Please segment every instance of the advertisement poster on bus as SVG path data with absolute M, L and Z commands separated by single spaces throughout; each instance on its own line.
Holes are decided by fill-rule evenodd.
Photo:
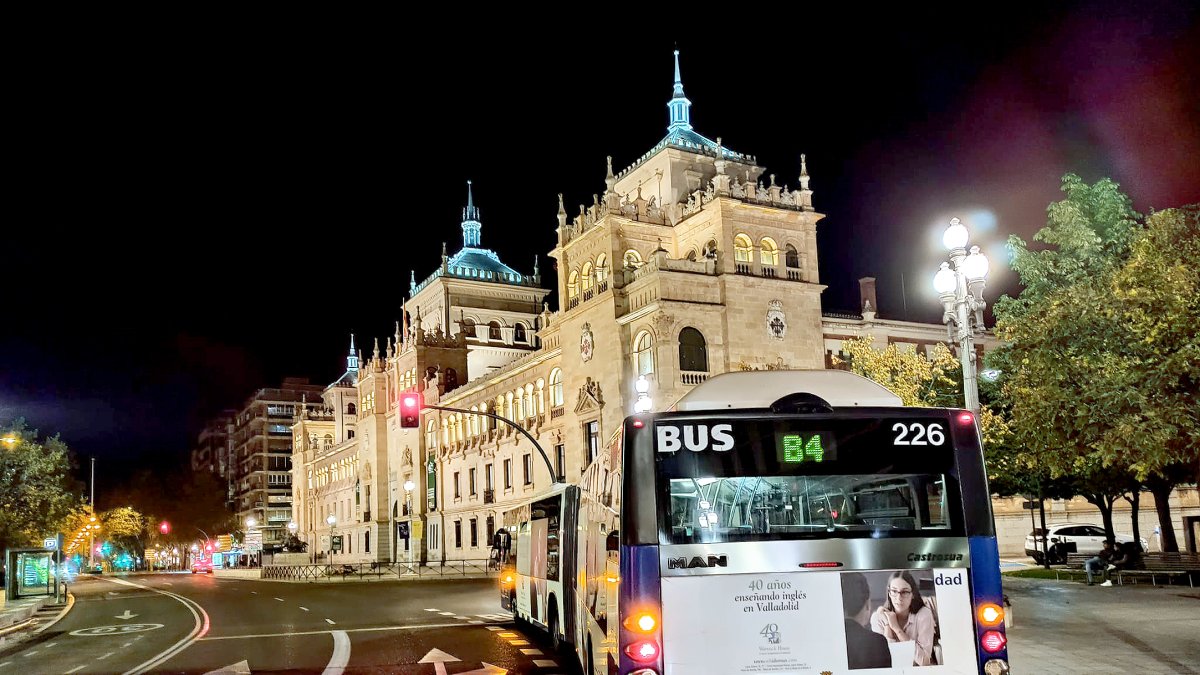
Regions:
M 971 604 L 966 569 L 957 568 L 689 576 L 662 578 L 665 675 L 702 672 L 791 674 L 796 673 L 919 673 L 923 675 L 978 672 Z M 718 621 L 696 623 L 695 616 L 721 617 Z

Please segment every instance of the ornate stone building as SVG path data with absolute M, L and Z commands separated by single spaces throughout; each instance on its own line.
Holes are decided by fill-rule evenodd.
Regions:
M 328 548 L 328 513 L 337 517 L 336 534 L 349 535 L 339 561 L 482 559 L 505 512 L 527 502 L 558 478 L 575 481 L 638 401 L 637 382 L 645 377 L 654 408 L 662 409 L 712 374 L 739 369 L 822 369 L 845 337 L 877 332 L 920 347 L 946 340 L 943 326 L 876 320 L 872 296 L 862 316 L 822 318 L 817 243 L 818 222 L 803 156 L 796 189 L 783 185 L 751 156 L 735 151 L 694 131 L 676 57 L 675 80 L 666 137 L 630 166 L 616 173 L 609 160 L 603 191 L 571 218 L 559 198 L 557 241 L 549 256 L 555 259 L 558 311 L 548 309 L 535 257 L 532 275 L 524 275 L 481 246 L 482 223 L 469 189 L 462 222 L 463 246 L 420 284 L 412 280 L 401 324 L 381 352 L 378 342 L 352 378 L 345 377 L 325 390 L 326 413 L 295 420 L 294 430 L 296 523 L 318 560 Z M 510 426 L 479 415 L 425 408 L 419 430 L 400 428 L 397 405 L 400 392 L 421 391 L 427 405 L 497 414 L 519 425 L 535 438 L 546 456 Z M 338 421 L 353 416 L 357 434 Z

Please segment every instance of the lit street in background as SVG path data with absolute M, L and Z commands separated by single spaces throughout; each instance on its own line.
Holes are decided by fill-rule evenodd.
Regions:
M 418 674 L 579 673 L 568 657 L 552 654 L 544 635 L 536 629 L 515 626 L 498 605 L 495 579 L 443 581 L 300 584 L 214 578 L 206 575 L 163 574 L 83 579 L 71 588 L 77 599 L 74 610 L 48 630 L 0 650 L 0 672 L 113 673 L 148 667 L 150 671 L 195 673 L 322 672 L 339 665 L 347 673 L 409 673 Z M 1091 673 L 1108 672 L 1171 673 L 1199 672 L 1194 656 L 1200 652 L 1200 591 L 1179 587 L 1130 586 L 1099 592 L 1082 584 L 1006 578 L 1013 619 L 1009 644 L 1014 673 Z

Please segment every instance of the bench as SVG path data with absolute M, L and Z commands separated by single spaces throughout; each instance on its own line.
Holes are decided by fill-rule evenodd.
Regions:
M 1153 553 L 1144 553 L 1132 566 L 1112 571 L 1121 585 L 1126 577 L 1150 576 L 1152 584 L 1156 584 L 1157 576 L 1163 576 L 1169 579 L 1173 577 L 1186 576 L 1191 587 L 1195 587 L 1193 574 L 1200 574 L 1200 554 L 1185 552 L 1157 552 Z M 1084 562 L 1095 556 L 1091 554 L 1068 553 L 1063 573 L 1072 578 L 1076 572 L 1083 573 Z

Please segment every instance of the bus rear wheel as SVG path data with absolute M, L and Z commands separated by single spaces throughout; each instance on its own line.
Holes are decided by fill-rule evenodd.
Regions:
M 550 636 L 552 651 L 557 654 L 561 653 L 563 645 L 560 635 L 559 626 L 559 622 L 556 610 L 552 609 L 550 615 L 548 625 Z

